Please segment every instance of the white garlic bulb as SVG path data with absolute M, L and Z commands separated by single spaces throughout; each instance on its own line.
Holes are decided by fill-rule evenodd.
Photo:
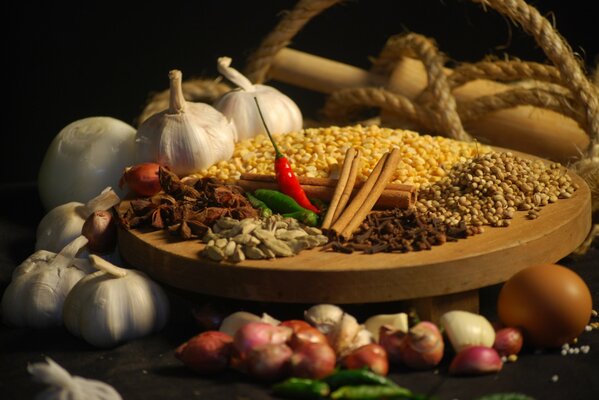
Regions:
M 187 102 L 184 98 L 182 90 L 182 71 L 174 70 L 169 72 L 170 84 L 170 96 L 169 109 L 165 110 L 154 115 L 142 123 L 138 129 L 136 139 L 137 162 L 154 162 L 167 166 L 177 175 L 184 176 L 208 167 L 220 161 L 229 160 L 233 154 L 236 135 L 234 124 L 218 111 L 210 105 L 201 103 Z
M 70 292 L 64 303 L 63 314 L 65 326 L 69 332 L 98 347 L 111 347 L 122 342 L 142 337 L 159 330 L 166 324 L 169 313 L 169 304 L 167 296 L 161 287 L 140 271 L 120 268 L 95 255 L 91 255 L 90 259 L 93 266 L 100 270 L 81 279 Z
M 37 400 L 60 400 L 64 399 L 77 400 L 122 400 L 120 394 L 111 386 L 103 382 L 71 375 L 63 368 L 51 359 L 46 357 L 46 363 L 37 363 L 28 365 L 27 370 L 33 377 L 36 382 L 47 384 L 49 387 L 34 398 Z
M 39 171 L 38 182 L 39 193 L 43 205 L 46 210 L 50 210 L 60 205 L 73 201 L 85 203 L 96 195 L 105 187 L 117 185 L 125 167 L 135 164 L 135 129 L 124 122 L 110 117 L 90 117 L 73 122 L 62 129 L 52 142 L 47 150 Z
M 49 211 L 42 219 L 38 225 L 36 233 L 36 242 L 35 246 L 36 250 L 46 250 L 54 252 L 58 252 L 74 239 L 81 235 L 83 226 L 87 218 L 96 211 L 109 209 L 120 202 L 120 198 L 112 188 L 108 187 L 98 195 L 85 204 L 78 202 L 70 202 L 56 207 Z
M 76 262 L 75 257 L 78 251 L 87 244 L 87 239 L 80 235 L 57 254 L 43 250 L 37 251 L 29 257 L 13 271 L 12 281 L 6 289 L 2 298 L 2 314 L 5 323 L 15 326 L 41 328 L 62 325 L 63 304 L 68 293 L 78 281 L 91 271 L 88 261 L 80 259 Z
M 230 66 L 232 60 L 228 57 L 219 57 L 217 64 L 218 71 L 226 78 L 238 86 L 239 88 L 226 93 L 215 102 L 214 106 L 235 123 L 237 130 L 237 139 L 241 140 L 267 133 L 258 113 L 254 97 L 259 101 L 266 124 L 273 134 L 282 134 L 302 129 L 303 121 L 300 109 L 289 97 L 272 87 L 259 84 L 254 85 L 244 76 Z

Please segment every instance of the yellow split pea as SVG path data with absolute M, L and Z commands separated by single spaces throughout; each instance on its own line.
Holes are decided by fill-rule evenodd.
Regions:
M 446 138 L 421 135 L 412 131 L 371 126 L 357 126 L 339 127 L 311 128 L 282 135 L 274 135 L 281 151 L 289 160 L 297 175 L 311 177 L 336 177 L 348 148 L 355 147 L 362 151 L 362 168 L 357 179 L 365 180 L 381 156 L 392 148 L 397 146 L 401 151 L 401 159 L 393 179 L 397 183 L 412 184 L 418 186 L 435 182 L 445 176 L 447 170 L 457 162 L 464 162 L 475 155 L 488 152 L 489 148 Z M 274 151 L 270 142 L 264 134 L 237 143 L 231 160 L 219 162 L 193 176 L 212 176 L 225 181 L 233 181 L 239 178 L 241 173 L 274 174 Z

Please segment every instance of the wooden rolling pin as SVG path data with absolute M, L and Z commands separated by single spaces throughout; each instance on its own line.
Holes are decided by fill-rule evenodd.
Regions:
M 397 208 L 408 208 L 415 203 L 417 196 L 416 186 L 401 184 L 388 184 L 376 203 L 375 207 L 380 209 Z M 337 183 L 337 179 L 323 178 L 314 178 L 298 176 L 298 180 L 308 197 L 317 198 L 328 202 L 332 199 Z M 243 174 L 235 184 L 250 192 L 261 188 L 278 190 L 278 186 L 274 175 L 247 174 Z M 357 182 L 351 195 L 355 194 L 364 182 Z
M 574 120 L 552 111 L 530 106 L 521 106 L 487 114 L 478 119 L 467 124 L 465 129 L 484 143 L 509 148 L 566 163 L 578 158 L 583 150 L 589 146 L 589 138 Z M 269 78 L 323 93 L 330 93 L 339 89 L 372 86 L 386 87 L 409 98 L 413 99 L 426 88 L 427 78 L 424 66 L 420 61 L 410 58 L 404 58 L 397 66 L 389 79 L 352 66 L 284 47 L 277 55 L 269 73 Z M 476 80 L 453 90 L 457 101 L 467 101 L 482 96 L 508 90 L 509 86 L 489 80 Z M 447 69 L 448 75 L 452 71 Z

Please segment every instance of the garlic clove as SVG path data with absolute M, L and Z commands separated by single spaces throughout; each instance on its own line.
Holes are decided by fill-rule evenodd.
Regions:
M 477 346 L 492 347 L 495 340 L 495 331 L 490 322 L 484 317 L 480 315 L 465 311 L 455 310 L 443 314 L 440 319 L 440 323 L 444 328 L 451 343 L 456 353 L 469 346 Z
M 395 314 L 381 314 L 373 316 L 369 318 L 364 322 L 364 326 L 372 335 L 376 343 L 379 341 L 379 335 L 381 326 L 386 325 L 396 330 L 400 330 L 404 332 L 407 332 L 409 328 L 408 323 L 408 315 L 405 313 L 399 313 Z
M 218 331 L 234 336 L 239 329 L 246 324 L 252 322 L 263 322 L 260 317 L 254 314 L 247 312 L 243 311 L 239 311 L 231 314 L 224 318 Z
M 344 313 L 340 307 L 330 304 L 320 304 L 312 307 L 303 313 L 306 321 L 317 328 L 326 335 L 338 324 L 339 324 Z

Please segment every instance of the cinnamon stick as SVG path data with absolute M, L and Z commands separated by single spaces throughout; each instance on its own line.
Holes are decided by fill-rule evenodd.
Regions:
M 360 152 L 354 148 L 349 148 L 346 153 L 340 175 L 333 197 L 330 202 L 329 207 L 321 225 L 321 229 L 328 229 L 336 220 L 343 210 L 352 192 L 356 179 L 360 158 Z
M 398 148 L 394 148 L 385 160 L 381 171 L 372 189 L 365 198 L 357 212 L 353 216 L 350 214 L 349 221 L 341 233 L 342 238 L 349 239 L 368 214 L 373 208 L 386 186 L 392 178 L 400 159 L 400 152 Z
M 378 179 L 382 172 L 387 159 L 389 157 L 389 153 L 385 153 L 379 160 L 364 184 L 359 190 L 352 200 L 331 228 L 331 230 L 339 234 L 340 234 L 344 231 L 346 227 L 354 217 L 374 187 Z
M 415 186 L 402 184 L 388 184 L 374 206 L 378 209 L 401 208 L 408 208 L 415 203 L 417 196 L 417 191 Z M 300 176 L 298 179 L 308 197 L 320 199 L 324 201 L 330 201 L 333 197 L 338 180 L 329 178 L 309 178 Z M 246 191 L 252 192 L 259 188 L 278 190 L 278 186 L 274 175 L 249 174 L 242 174 L 240 179 L 235 183 Z M 355 195 L 364 184 L 364 181 L 356 181 L 351 195 Z

